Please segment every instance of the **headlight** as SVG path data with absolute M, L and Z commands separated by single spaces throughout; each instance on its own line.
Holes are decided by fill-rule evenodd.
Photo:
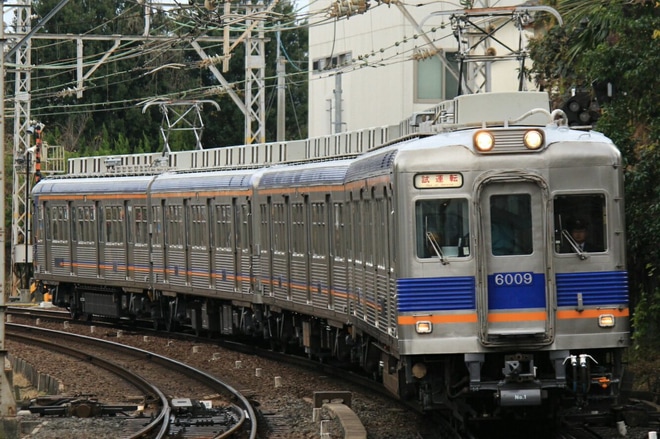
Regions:
M 494 146 L 495 141 L 494 137 L 490 132 L 486 131 L 479 131 L 475 133 L 473 140 L 474 145 L 478 150 L 483 151 L 490 151 Z
M 603 328 L 614 327 L 615 322 L 615 318 L 614 315 L 610 314 L 603 314 L 598 317 L 598 323 L 599 327 Z
M 528 149 L 535 150 L 543 146 L 544 141 L 544 137 L 542 132 L 537 130 L 529 130 L 524 134 L 523 141 L 525 145 Z
M 433 327 L 431 322 L 429 321 L 418 321 L 415 326 L 417 334 L 427 334 L 432 332 Z
M 427 373 L 427 368 L 425 364 L 423 363 L 416 363 L 412 368 L 412 372 L 413 376 L 419 379 L 421 379 L 425 377 Z

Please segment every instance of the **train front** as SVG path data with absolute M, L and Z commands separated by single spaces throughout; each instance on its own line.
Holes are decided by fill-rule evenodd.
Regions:
M 593 410 L 601 403 L 609 406 L 617 397 L 622 375 L 622 355 L 629 342 L 629 308 L 625 252 L 623 191 L 620 153 L 610 140 L 598 133 L 573 130 L 550 121 L 559 115 L 549 113 L 546 93 L 503 93 L 461 96 L 444 110 L 452 130 L 416 141 L 398 152 L 395 167 L 397 232 L 399 346 L 406 390 L 416 395 L 425 407 L 460 406 L 459 401 L 468 402 L 472 416 L 489 417 L 504 413 L 528 413 L 538 408 L 543 413 L 553 413 L 564 403 Z

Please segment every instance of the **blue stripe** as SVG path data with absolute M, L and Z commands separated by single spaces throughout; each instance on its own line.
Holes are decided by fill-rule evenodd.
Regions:
M 578 302 L 578 293 L 582 294 L 583 305 L 602 305 L 623 304 L 627 305 L 629 301 L 628 292 L 628 279 L 626 271 L 613 271 L 610 272 L 557 273 L 556 277 L 557 293 L 557 302 L 558 306 L 577 306 Z
M 546 308 L 546 294 L 545 277 L 543 273 L 520 272 L 518 273 L 495 273 L 488 276 L 488 308 L 492 310 L 515 309 L 542 308 Z M 499 275 L 500 283 L 495 281 Z
M 419 278 L 397 279 L 398 308 L 399 312 L 437 311 L 475 309 L 475 277 L 442 277 L 438 278 Z

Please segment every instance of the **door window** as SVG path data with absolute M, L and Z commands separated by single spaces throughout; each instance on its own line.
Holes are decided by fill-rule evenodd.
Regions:
M 490 197 L 491 239 L 492 252 L 494 256 L 527 255 L 533 253 L 531 198 L 529 194 L 508 194 L 504 195 L 494 195 Z

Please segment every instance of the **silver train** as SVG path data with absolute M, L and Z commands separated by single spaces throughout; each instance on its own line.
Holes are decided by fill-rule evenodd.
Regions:
M 429 409 L 451 406 L 466 416 L 495 416 L 504 412 L 553 411 L 568 401 L 585 408 L 616 400 L 622 380 L 622 353 L 629 344 L 630 315 L 625 260 L 624 211 L 621 155 L 611 141 L 599 133 L 569 129 L 562 111 L 549 112 L 548 95 L 538 92 L 462 95 L 406 122 L 409 132 L 395 140 L 386 139 L 381 129 L 300 142 L 307 158 L 299 160 L 274 151 L 287 145 L 255 146 L 267 152 L 261 164 L 217 167 L 205 159 L 206 169 L 154 172 L 137 175 L 96 176 L 97 170 L 43 180 L 33 188 L 35 279 L 53 294 L 54 304 L 67 307 L 74 316 L 146 319 L 168 330 L 183 328 L 223 335 L 245 335 L 269 341 L 273 348 L 298 350 L 323 361 L 341 361 L 361 368 L 381 380 L 390 391 Z M 237 150 L 195 151 L 195 155 L 232 157 Z M 102 160 L 110 167 L 136 158 L 127 156 Z M 195 158 L 190 167 L 202 166 Z

